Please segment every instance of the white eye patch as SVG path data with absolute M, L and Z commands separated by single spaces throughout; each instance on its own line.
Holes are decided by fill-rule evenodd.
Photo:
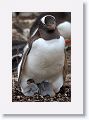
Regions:
M 44 25 L 45 23 L 45 17 L 46 17 L 45 15 L 42 19 L 41 17 L 41 21 Z
M 49 16 L 55 19 L 55 17 L 51 15 L 45 15 L 47 16 L 42 17 L 41 20 L 42 23 L 45 24 L 45 18 L 48 16 Z

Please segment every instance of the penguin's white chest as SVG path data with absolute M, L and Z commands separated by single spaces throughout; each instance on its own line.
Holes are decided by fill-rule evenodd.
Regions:
M 43 80 L 48 78 L 59 73 L 60 72 L 61 72 L 64 65 L 64 49 L 65 45 L 64 38 L 60 36 L 60 39 L 55 39 L 47 41 L 43 40 L 45 39 L 40 38 L 34 42 L 33 42 L 31 50 L 29 54 L 28 55 L 27 60 L 25 64 L 25 72 L 24 72 L 28 77 L 32 77 L 34 79 L 40 79 L 38 80 L 42 79 L 40 80 L 44 79 Z

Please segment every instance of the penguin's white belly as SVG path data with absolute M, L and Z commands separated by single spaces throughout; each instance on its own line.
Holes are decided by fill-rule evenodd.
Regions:
M 48 80 L 49 79 L 53 76 L 56 76 L 57 74 L 61 74 L 63 69 L 64 63 L 64 46 L 65 48 L 64 38 L 62 37 L 59 38 L 61 39 L 55 39 L 48 41 L 46 41 L 41 38 L 35 41 L 32 46 L 30 53 L 28 55 L 27 60 L 25 64 L 24 74 L 28 77 L 26 78 L 31 78 L 35 80 L 39 83 L 40 82 L 44 80 Z

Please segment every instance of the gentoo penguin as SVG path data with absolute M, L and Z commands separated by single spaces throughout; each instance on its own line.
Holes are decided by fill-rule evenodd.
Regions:
M 65 40 L 66 46 L 70 46 L 71 44 L 71 23 L 67 21 L 66 21 L 62 23 L 57 26 L 58 30 L 58 31 L 61 33 L 59 34 L 63 36 Z
M 20 17 L 18 16 L 20 16 L 20 12 L 15 12 L 16 17 L 16 21 L 14 23 L 13 21 L 12 27 L 17 30 L 15 31 L 21 34 L 18 35 L 20 36 L 25 40 L 27 41 L 29 36 L 30 30 L 29 26 L 28 28 L 24 28 L 23 30 L 23 28 L 20 21 Z M 14 32 L 13 31 L 13 33 L 14 33 Z
M 29 40 L 28 43 L 24 49 L 24 51 L 22 59 L 18 67 L 18 78 L 22 92 L 25 96 L 30 96 L 34 94 L 35 92 L 39 92 L 43 96 L 47 94 L 54 97 L 55 93 L 59 92 L 60 89 L 63 85 L 63 79 L 64 67 L 65 55 L 64 53 L 65 43 L 64 39 L 60 34 L 57 28 L 56 24 L 56 20 L 54 16 L 50 15 L 45 15 L 47 16 L 44 16 L 40 19 L 38 27 L 33 34 Z M 30 82 L 33 80 L 35 82 Z M 40 83 L 42 84 L 38 85 L 36 85 Z
M 69 12 L 41 12 L 39 16 L 38 16 L 36 20 L 33 24 L 30 30 L 30 37 L 34 32 L 37 28 L 38 28 L 40 20 L 45 16 L 49 14 L 55 17 L 56 19 L 56 24 L 57 26 L 62 23 L 66 21 L 69 21 L 67 22 L 71 23 L 71 13 Z
M 30 37 L 32 35 L 37 28 L 39 24 L 40 18 L 41 20 L 43 16 L 48 14 L 52 15 L 56 18 L 56 22 L 58 30 L 60 33 L 60 35 L 64 37 L 66 45 L 68 45 L 68 47 L 71 43 L 71 13 L 69 12 L 42 12 L 33 24 L 30 30 Z

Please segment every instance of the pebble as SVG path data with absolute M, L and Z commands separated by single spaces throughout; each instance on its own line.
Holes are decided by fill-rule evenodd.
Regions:
M 17 96 L 17 99 L 20 99 L 20 96 Z

